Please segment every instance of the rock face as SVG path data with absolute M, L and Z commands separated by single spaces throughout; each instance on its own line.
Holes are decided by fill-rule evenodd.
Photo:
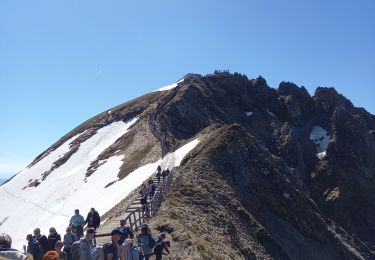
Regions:
M 48 168 L 23 186 L 25 191 L 37 189 L 74 155 L 83 143 L 93 137 L 103 126 L 137 117 L 137 121 L 127 131 L 106 148 L 82 172 L 85 181 L 90 180 L 108 159 L 121 155 L 124 162 L 119 170 L 117 182 L 123 180 L 127 175 L 145 164 L 157 162 L 161 157 L 198 137 L 200 143 L 184 159 L 180 167 L 173 170 L 175 178 L 164 204 L 157 215 L 150 223 L 153 228 L 171 233 L 174 259 L 375 259 L 375 117 L 362 108 L 357 108 L 347 99 L 332 88 L 318 88 L 313 97 L 303 88 L 289 82 L 282 82 L 277 89 L 270 88 L 264 78 L 248 79 L 244 74 L 223 72 L 208 75 L 188 74 L 173 87 L 148 94 L 106 111 L 87 121 L 73 130 L 35 159 L 30 168 L 42 160 L 68 140 L 76 136 L 69 149 Z
M 305 89 L 288 82 L 282 82 L 277 90 L 270 88 L 262 77 L 251 80 L 240 74 L 227 74 L 186 78 L 180 88 L 163 110 L 157 122 L 167 134 L 166 145 L 172 148 L 188 139 L 198 135 L 202 141 L 176 172 L 177 176 L 170 195 L 160 213 L 152 222 L 157 229 L 170 231 L 180 249 L 175 256 L 184 259 L 203 257 L 204 259 L 248 259 L 263 258 L 286 259 L 375 259 L 375 215 L 374 179 L 375 169 L 374 117 L 363 109 L 355 108 L 351 102 L 332 88 L 318 88 L 313 98 Z M 324 139 L 312 141 L 310 137 L 313 129 L 321 129 L 325 134 Z M 168 229 L 162 224 L 166 222 L 170 223 Z M 317 150 L 316 143 L 322 144 L 321 148 Z

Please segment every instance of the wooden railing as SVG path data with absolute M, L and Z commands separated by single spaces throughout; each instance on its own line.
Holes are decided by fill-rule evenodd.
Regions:
M 166 194 L 169 189 L 173 179 L 172 171 L 158 187 L 155 192 L 155 194 L 152 199 L 144 205 L 131 211 L 125 219 L 126 224 L 130 227 L 133 232 L 135 231 L 151 217 L 155 215 L 161 206 L 162 203 L 165 198 Z M 110 233 L 105 233 L 101 234 L 96 234 L 96 237 L 103 237 L 110 236 Z

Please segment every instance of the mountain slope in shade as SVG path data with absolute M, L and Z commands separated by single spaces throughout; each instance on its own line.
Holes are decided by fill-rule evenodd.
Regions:
M 187 74 L 182 80 L 106 111 L 85 122 L 66 135 L 39 156 L 24 170 L 0 188 L 0 207 L 6 209 L 0 212 L 0 231 L 12 234 L 11 229 L 17 230 L 15 236 L 17 245 L 23 244 L 24 235 L 37 224 L 45 230 L 53 223 L 64 226 L 73 209 L 78 207 L 84 212 L 94 205 L 103 214 L 113 209 L 122 210 L 120 201 L 152 174 L 158 164 L 175 169 L 175 179 L 160 211 L 150 222 L 154 229 L 168 232 L 173 240 L 173 258 L 183 259 L 375 259 L 375 146 L 375 117 L 362 108 L 358 108 L 333 88 L 318 87 L 313 97 L 303 88 L 289 82 L 282 82 L 277 89 L 271 88 L 262 77 L 249 80 L 244 74 L 217 73 L 208 75 Z M 32 211 L 32 220 L 18 221 Z

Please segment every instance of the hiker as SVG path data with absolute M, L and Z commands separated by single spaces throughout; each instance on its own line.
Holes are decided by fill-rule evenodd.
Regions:
M 167 171 L 165 170 L 163 170 L 162 173 L 163 182 L 165 182 L 166 177 L 167 175 Z
M 154 250 L 155 258 L 157 260 L 162 260 L 162 255 L 169 255 L 170 253 L 168 247 L 170 247 L 170 242 L 166 240 L 166 236 L 165 233 L 161 233 L 157 240 L 155 244 Z M 164 249 L 167 253 L 167 254 L 163 252 Z
M 123 244 L 125 241 L 125 239 L 129 238 L 133 239 L 134 235 L 129 226 L 127 226 L 125 220 L 120 220 L 120 225 L 118 228 L 121 232 L 121 237 L 117 244 L 118 244 L 118 253 L 120 260 L 124 260 L 125 252 L 125 248 Z
M 59 256 L 57 252 L 55 251 L 51 251 L 47 252 L 43 257 L 43 260 L 59 260 Z
M 66 233 L 64 236 L 63 242 L 64 246 L 64 252 L 66 252 L 67 256 L 67 260 L 73 260 L 72 255 L 72 246 L 74 242 L 78 240 L 77 236 L 73 233 L 72 232 L 72 227 L 68 226 L 66 229 Z
M 143 196 L 142 197 L 140 201 L 141 206 L 142 204 L 143 211 L 147 216 L 148 214 L 147 199 L 147 194 Z
M 67 253 L 63 251 L 62 252 L 62 248 L 64 245 L 62 241 L 58 240 L 55 245 L 55 250 L 58 254 L 58 259 L 61 260 L 67 260 Z
M 160 164 L 157 168 L 156 177 L 157 177 L 158 185 L 160 182 L 161 172 L 161 168 Z
M 83 227 L 85 224 L 85 220 L 83 216 L 79 214 L 79 209 L 76 209 L 74 214 L 71 218 L 70 221 L 70 225 L 72 228 L 72 232 L 77 235 L 78 238 L 81 238 L 83 235 Z
M 28 259 L 23 253 L 15 249 L 13 249 L 11 248 L 12 240 L 10 236 L 8 234 L 4 233 L 0 233 L 0 258 L 9 259 L 25 260 Z
M 48 251 L 52 251 L 55 250 L 55 246 L 56 242 L 60 240 L 61 242 L 61 236 L 59 235 L 54 227 L 51 227 L 49 230 L 50 235 L 48 237 Z
M 95 230 L 94 228 L 90 228 L 86 230 L 86 235 L 79 240 L 79 248 L 80 246 L 79 255 L 79 260 L 93 260 L 97 258 L 97 252 L 96 248 L 93 244 L 92 241 L 95 235 Z M 72 253 L 74 258 L 74 250 L 72 247 Z M 75 245 L 71 246 L 74 247 L 74 246 Z M 75 244 L 78 242 L 74 243 Z
M 118 260 L 119 256 L 118 251 L 118 241 L 120 240 L 122 232 L 118 229 L 114 229 L 111 233 L 111 241 L 108 242 L 103 245 L 104 259 L 105 260 Z
M 85 226 L 87 223 L 87 227 L 90 228 L 94 228 L 96 230 L 100 225 L 100 217 L 97 211 L 93 208 L 91 208 L 89 213 L 88 214 L 84 224 Z
M 137 247 L 133 245 L 133 241 L 131 238 L 127 238 L 126 240 L 125 238 L 124 245 L 123 243 L 125 250 L 125 259 L 128 260 L 133 260 L 144 259 L 140 257 L 141 255 Z
M 140 192 L 141 197 L 142 197 L 146 196 L 148 191 L 147 187 L 145 183 L 143 183 L 141 187 Z
M 155 194 L 156 187 L 153 181 L 151 179 L 148 184 L 148 188 L 147 186 L 149 195 L 150 202 L 151 200 Z
M 138 238 L 138 242 L 140 245 L 142 249 L 144 257 L 144 260 L 149 260 L 149 257 L 153 255 L 153 249 L 155 245 L 155 240 L 153 239 L 150 231 L 147 224 L 143 224 L 141 228 L 141 232 Z
M 34 238 L 33 238 L 32 234 L 28 234 L 26 238 L 26 239 L 28 242 L 27 248 L 26 251 L 28 254 L 32 255 L 34 260 L 42 260 L 43 255 L 42 254 L 38 241 Z
M 34 228 L 34 234 L 33 238 L 38 241 L 39 246 L 41 251 L 42 256 L 43 255 L 47 252 L 49 247 L 48 246 L 48 240 L 46 236 L 41 234 L 40 228 L 36 228 L 35 230 Z

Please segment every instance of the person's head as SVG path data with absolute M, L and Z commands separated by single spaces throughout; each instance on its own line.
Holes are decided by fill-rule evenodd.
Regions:
M 141 228 L 141 233 L 143 234 L 147 234 L 149 232 L 148 225 L 147 224 L 143 224 Z
M 69 234 L 72 232 L 72 229 L 69 225 L 66 229 L 66 233 Z
M 55 228 L 53 227 L 52 226 L 49 230 L 50 235 L 53 235 L 57 233 Z
M 95 229 L 91 228 L 89 228 L 88 230 L 87 228 L 86 234 L 86 238 L 90 240 L 93 239 L 93 238 L 95 234 Z
M 59 240 L 58 240 L 55 245 L 55 249 L 58 253 L 59 252 L 61 251 L 63 246 L 63 242 Z
M 55 251 L 49 251 L 43 256 L 43 260 L 59 260 L 59 254 Z
M 95 211 L 94 207 L 93 209 L 92 207 L 90 210 L 91 213 L 94 213 Z
M 27 242 L 28 241 L 31 241 L 33 237 L 33 235 L 32 234 L 28 234 L 26 237 Z
M 0 233 L 0 247 L 5 248 L 11 248 L 12 240 L 10 236 L 8 234 L 4 233 Z
M 126 222 L 125 220 L 120 220 L 120 226 L 125 226 Z
M 133 243 L 133 240 L 129 238 L 126 238 L 123 244 L 126 250 L 128 250 L 132 247 Z
M 112 229 L 111 236 L 112 241 L 115 241 L 116 242 L 120 240 L 121 236 L 121 231 L 118 229 L 114 229 L 113 231 Z
M 35 236 L 40 236 L 41 233 L 40 228 L 35 228 L 33 233 L 34 233 Z
M 75 209 L 74 213 L 75 211 L 75 215 L 79 215 L 79 209 Z

